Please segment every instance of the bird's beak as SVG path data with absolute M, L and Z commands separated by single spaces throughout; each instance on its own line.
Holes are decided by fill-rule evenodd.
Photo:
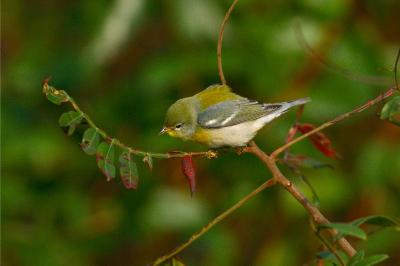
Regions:
M 160 130 L 159 135 L 162 135 L 171 131 L 171 128 L 167 127 L 163 127 L 161 131 Z

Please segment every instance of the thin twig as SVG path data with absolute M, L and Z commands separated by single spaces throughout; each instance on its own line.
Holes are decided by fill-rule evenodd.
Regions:
M 222 47 L 223 37 L 225 26 L 234 8 L 238 1 L 239 0 L 234 0 L 231 5 L 226 14 L 220 27 L 219 38 L 218 36 L 217 53 L 217 60 L 219 77 L 222 84 L 226 84 L 226 80 L 223 72 L 222 61 Z
M 311 220 L 310 225 L 311 227 L 317 237 L 321 242 L 337 259 L 341 265 L 341 266 L 345 266 L 345 264 L 340 256 L 331 243 L 322 235 L 321 234 L 320 230 L 318 230 L 313 222 Z
M 170 252 L 156 259 L 151 265 L 155 266 L 160 264 L 170 259 L 179 253 L 186 248 L 196 240 L 207 232 L 221 221 L 226 217 L 239 208 L 245 203 L 262 191 L 276 184 L 275 179 L 270 179 L 264 183 L 248 194 L 231 207 L 216 217 L 200 230 L 192 235 L 189 239 Z
M 394 67 L 394 77 L 397 90 L 399 90 L 400 92 L 400 89 L 397 77 L 397 69 L 399 61 L 400 55 L 400 49 L 399 47 L 397 54 Z
M 272 158 L 275 158 L 281 153 L 296 143 L 322 130 L 339 122 L 340 121 L 353 115 L 361 112 L 377 103 L 378 103 L 387 98 L 391 96 L 392 96 L 395 91 L 396 87 L 392 87 L 383 94 L 382 94 L 353 110 L 349 112 L 342 114 L 335 118 L 308 132 L 294 139 L 280 147 L 275 150 L 271 155 Z
M 47 95 L 50 94 L 61 94 L 65 95 L 66 100 L 64 101 L 69 103 L 76 112 L 80 113 L 82 117 L 86 120 L 89 126 L 96 130 L 101 137 L 106 141 L 112 143 L 117 146 L 123 149 L 129 150 L 129 152 L 135 155 L 143 157 L 149 156 L 150 157 L 162 159 L 178 158 L 186 156 L 199 157 L 214 158 L 217 156 L 216 152 L 211 150 L 204 152 L 194 152 L 176 151 L 165 153 L 157 153 L 144 151 L 133 148 L 125 144 L 119 140 L 108 135 L 104 130 L 100 129 L 86 113 L 84 113 L 72 97 L 68 95 L 65 91 L 55 89 L 55 88 L 48 85 L 48 78 L 43 83 L 43 93 Z

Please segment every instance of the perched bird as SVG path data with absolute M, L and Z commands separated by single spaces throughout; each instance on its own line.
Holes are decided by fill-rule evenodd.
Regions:
M 212 148 L 225 147 L 242 147 L 247 145 L 255 136 L 258 131 L 272 120 L 278 117 L 293 107 L 299 105 L 303 105 L 311 100 L 307 98 L 298 99 L 293 101 L 269 104 L 250 100 L 232 92 L 230 87 L 226 85 L 213 85 L 193 96 L 180 99 L 170 106 L 166 114 L 164 126 L 160 133 L 161 134 L 167 133 L 168 135 L 186 140 L 190 140 L 205 144 Z

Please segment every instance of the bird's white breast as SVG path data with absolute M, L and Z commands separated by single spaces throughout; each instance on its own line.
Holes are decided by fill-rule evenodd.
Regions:
M 209 137 L 209 145 L 214 148 L 218 147 L 225 146 L 237 147 L 244 146 L 252 139 L 253 139 L 259 129 L 260 130 L 265 124 L 265 118 L 261 118 L 256 120 L 246 122 L 232 126 L 215 129 L 208 129 Z

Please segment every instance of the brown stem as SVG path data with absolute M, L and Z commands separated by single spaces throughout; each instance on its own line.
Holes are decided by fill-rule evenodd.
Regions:
M 361 112 L 377 103 L 378 103 L 387 98 L 391 96 L 392 96 L 396 89 L 396 87 L 392 87 L 384 93 L 379 95 L 375 98 L 362 105 L 351 111 L 340 115 L 335 118 L 308 132 L 294 139 L 289 142 L 278 148 L 273 152 L 272 151 L 271 157 L 275 159 L 278 155 L 296 143 L 322 130 L 339 122 L 340 121 L 353 115 Z
M 156 266 L 154 265 L 159 265 L 164 262 L 172 258 L 186 248 L 196 240 L 207 232 L 213 227 L 241 206 L 263 190 L 276 184 L 275 179 L 272 178 L 267 181 L 248 194 L 231 207 L 223 212 L 212 220 L 207 225 L 197 232 L 192 235 L 189 239 L 170 252 L 156 259 L 151 265 Z
M 222 61 L 222 47 L 223 37 L 225 26 L 234 8 L 238 1 L 239 0 L 234 0 L 231 5 L 226 14 L 220 27 L 219 38 L 218 36 L 217 53 L 217 60 L 219 77 L 222 84 L 226 84 L 226 80 L 223 72 Z
M 276 182 L 283 186 L 295 199 L 301 203 L 304 208 L 308 211 L 313 220 L 315 224 L 324 224 L 329 223 L 329 220 L 323 216 L 319 209 L 312 205 L 304 195 L 300 192 L 296 186 L 283 175 L 277 166 L 274 158 L 266 154 L 252 141 L 251 144 L 246 150 L 246 152 L 252 153 L 258 157 L 271 171 Z M 341 248 L 347 255 L 351 257 L 355 255 L 356 251 L 346 239 L 342 237 L 338 240 L 338 244 Z M 336 237 L 339 233 L 335 230 L 329 230 L 329 232 L 332 237 Z

